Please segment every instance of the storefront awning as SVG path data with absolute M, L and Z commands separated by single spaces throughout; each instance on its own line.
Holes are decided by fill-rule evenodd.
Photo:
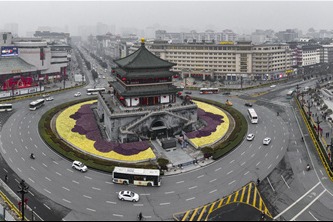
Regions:
M 37 71 L 37 67 L 34 66 L 26 62 L 22 59 L 19 57 L 0 57 L 0 75 L 16 74 L 19 73 L 33 72 Z

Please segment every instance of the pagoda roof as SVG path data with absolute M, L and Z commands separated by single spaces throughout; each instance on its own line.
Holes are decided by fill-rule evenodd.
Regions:
M 114 62 L 121 68 L 135 69 L 150 68 L 172 68 L 170 67 L 177 65 L 174 63 L 172 63 L 162 59 L 155 55 L 151 52 L 147 50 L 144 43 L 141 43 L 141 47 L 136 51 L 130 55 L 121 59 L 115 60 Z
M 132 97 L 149 96 L 158 95 L 171 94 L 175 94 L 183 90 L 183 89 L 173 86 L 167 89 L 152 89 L 148 87 L 146 88 L 140 88 L 140 90 L 125 91 L 127 90 L 118 82 L 113 82 L 112 85 L 115 89 L 121 96 L 128 97 Z
M 122 77 L 131 78 L 129 79 L 144 78 L 151 78 L 153 75 L 154 77 L 156 76 L 161 78 L 166 77 L 170 77 L 176 74 L 175 72 L 167 70 L 157 70 L 149 72 L 132 72 L 128 73 L 125 71 L 119 68 L 117 68 L 116 72 Z
M 37 71 L 37 67 L 34 66 L 28 63 L 19 57 L 0 57 L 0 73 L 1 75 L 6 74 L 20 73 L 27 72 L 32 72 Z

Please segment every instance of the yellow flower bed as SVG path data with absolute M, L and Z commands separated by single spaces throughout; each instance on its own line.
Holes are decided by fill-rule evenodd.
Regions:
M 224 116 L 223 120 L 224 122 L 217 126 L 217 128 L 215 132 L 214 132 L 210 135 L 206 137 L 196 138 L 190 139 L 190 140 L 197 148 L 202 147 L 204 147 L 213 144 L 217 142 L 224 137 L 227 132 L 229 128 L 229 119 L 225 113 L 220 109 L 212 105 L 205 103 L 197 101 L 193 101 L 199 106 L 197 107 L 207 112 L 212 113 L 217 115 Z
M 58 117 L 56 121 L 56 129 L 59 135 L 65 140 L 77 148 L 78 148 L 93 155 L 111 159 L 111 160 L 131 162 L 135 162 L 142 161 L 150 159 L 155 159 L 156 157 L 154 153 L 151 148 L 150 148 L 135 155 L 127 156 L 119 154 L 113 151 L 106 153 L 102 153 L 95 149 L 94 145 L 95 141 L 88 139 L 85 135 L 81 135 L 72 131 L 76 124 L 76 120 L 69 117 L 76 113 L 83 105 L 92 104 L 98 101 L 96 100 L 90 101 L 78 104 L 70 107 L 63 111 Z

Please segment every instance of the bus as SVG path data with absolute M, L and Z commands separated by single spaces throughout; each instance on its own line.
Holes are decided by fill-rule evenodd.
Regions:
M 30 103 L 29 108 L 31 111 L 34 111 L 44 105 L 45 100 L 43 99 L 39 99 Z
M 112 175 L 112 181 L 115 183 L 129 185 L 127 184 L 131 184 L 143 186 L 160 186 L 161 182 L 160 175 L 160 170 L 146 169 L 131 168 L 119 167 L 115 167 L 113 172 Z
M 92 89 L 87 89 L 87 95 L 96 95 L 100 92 L 106 92 L 106 89 L 104 88 L 96 88 Z
M 258 117 L 254 109 L 253 108 L 249 108 L 248 111 L 248 115 L 252 124 L 257 124 L 258 122 Z
M 287 95 L 287 99 L 289 99 L 293 98 L 293 95 L 295 91 L 293 90 L 289 90 L 291 91 L 288 91 Z
M 215 94 L 219 93 L 219 88 L 200 88 L 200 94 Z
M 0 112 L 7 112 L 5 111 L 9 112 L 12 111 L 13 107 L 12 109 L 12 104 L 0 104 Z

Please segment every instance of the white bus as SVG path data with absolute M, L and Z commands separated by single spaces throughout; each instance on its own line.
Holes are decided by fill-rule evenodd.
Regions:
M 219 88 L 200 88 L 200 94 L 215 94 L 219 93 Z
M 45 100 L 43 99 L 39 99 L 30 103 L 29 108 L 31 111 L 34 111 L 44 105 Z
M 112 174 L 112 181 L 115 183 L 129 185 L 127 184 L 131 184 L 143 186 L 160 186 L 161 182 L 160 177 L 160 170 L 147 169 L 131 168 L 119 167 L 115 167 L 115 168 Z
M 249 108 L 251 109 L 248 109 L 248 115 L 252 124 L 257 124 L 258 122 L 258 117 L 254 109 L 253 108 Z
M 87 95 L 96 95 L 100 92 L 106 92 L 106 89 L 104 88 L 97 88 L 93 89 L 87 89 Z
M 12 111 L 12 104 L 0 104 L 0 112 L 5 112 L 8 111 L 6 112 Z

